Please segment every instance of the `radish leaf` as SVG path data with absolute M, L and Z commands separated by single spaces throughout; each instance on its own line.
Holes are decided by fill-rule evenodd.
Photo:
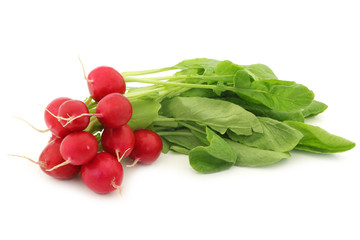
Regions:
M 261 167 L 270 165 L 280 161 L 281 160 L 285 158 L 289 158 L 290 154 L 286 152 L 278 152 L 269 150 L 265 150 L 257 148 L 247 146 L 243 144 L 232 141 L 233 140 L 226 139 L 226 142 L 233 148 L 237 155 L 237 159 L 235 164 L 236 166 L 255 167 Z
M 228 136 L 233 140 L 251 147 L 254 147 L 266 150 L 271 150 L 279 152 L 287 152 L 292 150 L 298 144 L 300 140 L 303 136 L 299 131 L 291 127 L 286 124 L 276 120 L 270 118 L 262 117 L 258 117 L 263 129 L 263 133 L 254 133 L 249 136 L 238 135 L 234 133 L 230 130 L 228 130 Z
M 212 128 L 222 134 L 223 134 L 229 129 L 238 134 L 250 135 L 254 132 L 262 132 L 262 128 L 260 123 L 256 116 L 237 105 L 223 100 L 195 97 L 175 97 L 162 103 L 161 113 L 166 116 L 176 118 L 176 120 L 181 120 L 199 122 Z
M 191 166 L 197 171 L 201 173 L 212 173 L 224 170 L 229 168 L 235 164 L 237 156 L 235 152 L 225 140 L 219 136 L 214 132 L 208 128 L 206 128 L 207 140 L 210 142 L 209 146 L 199 146 L 192 149 L 189 153 L 189 161 Z
M 355 147 L 355 143 L 348 140 L 342 137 L 334 135 L 317 126 L 315 126 L 299 122 L 291 121 L 285 121 L 286 124 L 300 131 L 304 136 L 296 147 L 296 149 L 312 152 L 319 153 L 334 153 L 346 151 L 351 149 Z

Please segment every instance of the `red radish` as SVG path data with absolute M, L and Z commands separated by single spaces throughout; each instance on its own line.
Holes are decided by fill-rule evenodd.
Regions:
M 92 160 L 95 156 L 98 150 L 98 144 L 97 140 L 91 133 L 82 131 L 80 132 L 74 132 L 67 135 L 63 140 L 60 146 L 60 153 L 64 160 L 66 161 L 50 169 L 47 169 L 47 171 L 52 171 L 60 167 L 62 167 L 68 164 L 77 165 L 82 165 L 87 163 Z
M 44 115 L 45 123 L 52 133 L 58 137 L 63 137 L 67 135 L 70 131 L 64 128 L 57 118 L 53 117 L 58 115 L 58 111 L 61 104 L 72 99 L 64 97 L 60 97 L 55 99 L 48 104 L 44 113 Z
M 154 132 L 150 130 L 144 129 L 139 129 L 134 132 L 135 139 L 135 143 L 134 148 L 130 155 L 130 158 L 134 160 L 134 162 L 131 166 L 135 165 L 138 161 L 144 164 L 149 164 L 155 161 L 159 156 L 162 150 L 163 145 L 160 136 Z
M 85 103 L 81 101 L 77 100 L 68 100 L 70 101 L 65 101 L 59 108 L 58 112 L 58 116 L 63 127 L 72 132 L 77 131 L 81 131 L 85 129 L 88 125 L 90 121 L 90 115 L 87 107 Z
M 57 138 L 48 143 L 42 152 L 39 157 L 39 161 L 37 162 L 25 156 L 13 155 L 14 156 L 25 158 L 38 165 L 39 165 L 42 170 L 47 174 L 55 178 L 60 179 L 68 179 L 72 178 L 78 174 L 80 170 L 80 166 L 76 166 L 69 164 L 60 168 L 49 171 L 48 170 L 58 165 L 63 163 L 64 161 L 60 153 L 60 146 L 63 139 Z
M 121 183 L 123 178 L 123 168 L 116 158 L 110 154 L 105 152 L 102 152 L 97 154 L 95 158 L 90 162 L 86 164 L 81 167 L 81 177 L 84 183 L 91 189 L 95 192 L 101 194 L 108 193 L 120 188 Z
M 120 73 L 113 68 L 105 66 L 100 67 L 96 68 L 90 72 L 87 78 L 88 86 L 91 97 L 97 102 L 107 95 L 111 93 L 119 93 L 124 94 L 126 89 L 125 83 L 124 79 Z
M 128 124 L 124 125 L 119 128 L 105 128 L 102 134 L 101 138 L 101 142 L 103 147 L 105 151 L 112 154 L 118 158 L 118 160 L 120 160 L 125 157 L 129 156 L 134 146 L 135 142 L 134 134 L 132 130 Z
M 42 152 L 39 158 L 39 164 L 42 170 L 47 174 L 55 178 L 60 179 L 68 179 L 72 178 L 78 174 L 80 170 L 80 166 L 75 166 L 71 164 L 66 165 L 61 168 L 56 169 L 52 171 L 47 171 L 47 170 L 52 168 L 57 165 L 61 164 L 65 161 L 62 157 L 60 153 L 60 146 L 63 139 L 58 138 L 48 143 L 48 144 Z
M 127 123 L 130 119 L 132 115 L 132 106 L 130 102 L 126 97 L 119 93 L 113 93 L 109 94 L 100 100 L 96 108 L 96 111 L 99 122 L 102 123 L 105 127 L 114 128 L 118 128 L 123 125 Z

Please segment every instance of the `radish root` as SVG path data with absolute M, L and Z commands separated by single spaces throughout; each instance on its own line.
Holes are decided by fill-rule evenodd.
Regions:
M 122 193 L 122 187 L 121 186 L 116 184 L 115 182 L 116 178 L 114 177 L 111 183 L 111 186 L 115 188 L 116 189 L 118 189 L 120 194 Z
M 86 116 L 93 116 L 100 117 L 103 115 L 99 114 L 93 113 L 95 114 L 88 113 L 84 113 L 79 115 L 78 116 L 66 118 L 61 119 L 64 120 L 66 119 L 67 123 L 66 121 L 66 124 L 63 124 L 63 127 L 67 126 L 69 124 L 73 121 L 79 118 Z
M 42 167 L 43 167 L 44 163 L 43 162 L 39 162 L 35 161 L 34 160 L 30 158 L 25 156 L 12 154 L 7 154 L 10 156 L 18 157 L 26 159 L 33 163 L 38 165 Z
M 57 165 L 50 169 L 46 169 L 46 171 L 52 171 L 58 168 L 66 165 L 70 163 L 70 160 L 67 160 Z
M 131 149 L 129 148 L 127 149 L 126 149 L 124 153 L 123 153 L 121 157 L 119 157 L 119 150 L 115 150 L 116 156 L 118 161 L 121 162 L 121 161 L 124 157 L 126 153 Z
M 64 127 L 66 126 L 75 120 L 82 117 L 87 116 L 91 116 L 89 117 L 93 116 L 100 117 L 102 116 L 102 114 L 94 113 L 84 113 L 77 116 L 70 117 L 66 118 L 58 116 L 57 116 L 51 112 L 51 111 L 46 108 L 44 109 L 52 116 L 57 119 L 58 119 L 58 121 L 62 120 L 66 121 L 66 123 L 61 125 Z
M 86 75 L 86 72 L 82 61 L 81 60 L 80 56 L 78 56 L 79 61 L 81 65 L 83 73 L 85 79 L 88 83 L 92 83 L 93 81 L 94 80 L 89 80 Z
M 27 121 L 25 119 L 15 116 L 13 116 L 13 117 L 21 120 L 28 124 L 30 127 L 39 132 L 44 133 L 49 131 L 51 129 L 41 130 L 35 127 Z
M 139 161 L 139 159 L 135 159 L 132 164 L 128 165 L 125 166 L 127 167 L 134 167 Z

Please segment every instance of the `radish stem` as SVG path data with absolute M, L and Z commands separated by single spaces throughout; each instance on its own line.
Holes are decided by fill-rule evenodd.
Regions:
M 133 71 L 123 72 L 121 73 L 123 77 L 130 76 L 134 76 L 150 74 L 163 72 L 165 71 L 174 70 L 178 69 L 175 67 L 167 67 L 163 68 L 150 70 L 138 71 Z

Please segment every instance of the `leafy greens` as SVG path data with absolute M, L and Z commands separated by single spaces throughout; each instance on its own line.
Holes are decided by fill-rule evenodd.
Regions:
M 192 168 L 201 173 L 212 173 L 224 170 L 234 166 L 259 167 L 270 165 L 290 157 L 290 152 L 294 149 L 317 153 L 334 153 L 346 151 L 351 149 L 356 145 L 347 139 L 334 135 L 317 126 L 310 125 L 305 123 L 307 118 L 316 116 L 326 110 L 327 105 L 314 99 L 314 93 L 304 85 L 291 81 L 280 80 L 269 67 L 263 64 L 239 65 L 227 60 L 223 61 L 204 58 L 196 58 L 183 61 L 173 66 L 151 70 L 122 73 L 126 82 L 137 82 L 151 85 L 138 88 L 129 88 L 126 94 L 133 106 L 133 115 L 129 124 L 134 130 L 140 128 L 147 128 L 156 132 L 161 136 L 163 143 L 163 152 L 173 151 L 182 154 L 189 155 L 189 163 Z M 171 76 L 151 77 L 144 77 L 144 75 L 171 71 L 176 71 Z M 94 126 L 99 126 L 94 119 Z

